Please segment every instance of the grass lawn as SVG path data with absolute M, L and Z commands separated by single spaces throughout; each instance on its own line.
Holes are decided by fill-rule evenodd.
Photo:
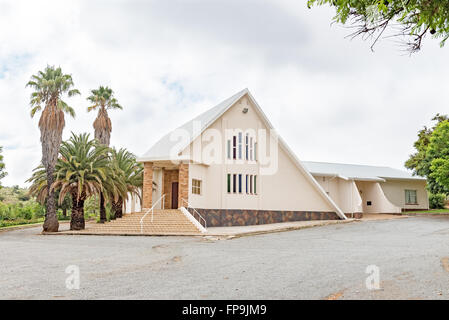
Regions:
M 7 228 L 15 226 L 25 225 L 32 224 L 42 223 L 44 220 L 44 218 L 41 218 L 37 219 L 32 219 L 28 220 L 24 219 L 4 220 L 0 221 L 0 229 Z
M 24 219 L 4 220 L 0 220 L 0 229 L 4 229 L 12 227 L 26 225 L 43 223 L 45 218 L 38 218 L 36 219 L 29 219 L 31 220 Z M 70 217 L 65 218 L 59 217 L 58 220 L 61 221 L 66 221 L 70 220 Z
M 410 211 L 404 212 L 401 214 L 407 215 L 424 214 L 430 214 L 428 215 L 437 214 L 449 214 L 449 209 L 431 209 L 433 210 L 415 211 Z

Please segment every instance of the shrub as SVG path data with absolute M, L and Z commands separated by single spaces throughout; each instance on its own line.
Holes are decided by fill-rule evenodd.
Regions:
M 431 209 L 441 209 L 445 208 L 446 202 L 446 195 L 442 194 L 434 194 L 430 193 L 429 196 L 429 204 Z
M 44 217 L 45 213 L 45 209 L 38 203 L 34 201 L 26 201 L 28 202 L 20 203 L 8 204 L 0 202 L 0 220 L 20 220 L 18 219 L 29 220 L 36 219 Z
M 20 194 L 18 197 L 19 201 L 24 201 L 22 202 L 28 201 L 32 198 L 26 194 Z

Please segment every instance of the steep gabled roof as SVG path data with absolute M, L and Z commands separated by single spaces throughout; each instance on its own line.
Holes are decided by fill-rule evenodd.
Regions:
M 220 103 L 214 107 L 208 110 L 162 137 L 159 141 L 152 146 L 151 149 L 138 159 L 140 161 L 165 160 L 176 160 L 171 158 L 171 152 L 173 152 L 173 148 L 177 148 L 173 153 L 179 154 L 183 150 L 198 136 L 202 133 L 242 97 L 249 92 L 248 89 L 244 89 L 236 94 Z M 189 133 L 190 141 L 187 145 L 178 145 L 179 141 L 172 141 L 170 138 L 172 133 L 177 130 L 184 130 Z M 194 124 L 200 124 L 200 132 L 193 132 L 194 128 Z
M 219 118 L 238 101 L 246 94 L 255 106 L 256 111 L 269 129 L 274 129 L 271 123 L 247 88 L 241 91 L 200 115 L 164 136 L 146 153 L 142 157 L 138 158 L 139 162 L 148 162 L 160 160 L 183 160 L 179 157 L 175 159 L 171 156 L 175 153 L 178 155 Z M 343 219 L 347 219 L 343 212 L 324 190 L 305 167 L 301 163 L 301 162 L 280 136 L 278 136 L 279 146 L 282 147 L 287 154 L 299 170 L 303 173 L 306 178 L 330 206 L 335 209 L 336 214 Z M 171 141 L 170 138 L 173 132 L 180 129 L 186 130 L 190 136 L 190 142 L 185 145 L 178 146 L 178 141 Z M 195 122 L 200 123 L 201 129 L 197 132 L 193 132 Z M 173 153 L 173 147 L 177 149 Z
M 422 177 L 414 176 L 409 172 L 387 167 L 360 165 L 348 164 L 302 161 L 303 165 L 314 175 L 333 176 L 338 176 L 346 180 L 353 180 L 376 181 L 383 182 L 386 180 L 427 180 Z

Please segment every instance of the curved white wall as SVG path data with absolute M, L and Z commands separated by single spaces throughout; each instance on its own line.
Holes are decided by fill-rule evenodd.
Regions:
M 389 180 L 386 182 L 380 184 L 388 200 L 397 206 L 406 209 L 416 210 L 429 209 L 428 193 L 426 187 L 426 181 L 416 180 Z M 405 190 L 416 190 L 417 194 L 418 204 L 414 205 L 406 204 L 405 201 Z
M 363 213 L 401 213 L 402 209 L 389 201 L 385 195 L 379 183 L 377 182 L 371 182 L 357 181 L 356 184 L 358 188 L 361 193 L 361 197 L 363 201 Z M 368 205 L 368 202 L 371 202 L 371 205 Z

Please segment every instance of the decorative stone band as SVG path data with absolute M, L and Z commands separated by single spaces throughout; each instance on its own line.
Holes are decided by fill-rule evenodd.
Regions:
M 355 212 L 357 213 L 345 213 L 346 217 L 349 218 L 358 219 L 362 219 L 363 217 L 363 213 L 359 212 Z
M 297 221 L 322 220 L 340 220 L 339 216 L 334 212 L 285 211 L 265 210 L 229 209 L 207 209 L 195 208 L 203 217 L 206 221 L 208 227 L 237 226 L 242 226 L 266 224 Z M 188 211 L 193 211 L 190 207 Z

